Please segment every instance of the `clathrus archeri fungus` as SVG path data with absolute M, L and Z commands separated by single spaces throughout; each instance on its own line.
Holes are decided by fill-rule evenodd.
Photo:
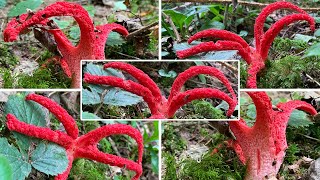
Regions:
M 296 109 L 302 110 L 312 115 L 317 114 L 316 110 L 309 104 L 305 102 L 297 100 L 293 100 L 285 103 L 278 103 L 277 108 L 273 108 L 270 100 L 266 92 L 246 92 L 251 97 L 256 108 L 256 121 L 252 127 L 247 126 L 244 120 L 236 121 L 230 121 L 229 126 L 235 137 L 235 139 L 229 141 L 229 145 L 233 147 L 242 163 L 244 163 L 247 167 L 245 179 L 250 180 L 261 180 L 265 178 L 276 176 L 284 159 L 286 148 L 287 150 L 286 129 L 292 111 Z
M 313 32 L 315 29 L 315 22 L 313 18 L 304 11 L 298 7 L 288 2 L 275 2 L 265 7 L 261 12 L 257 18 L 255 22 L 254 29 L 254 33 L 255 47 L 250 47 L 248 43 L 238 35 L 234 33 L 224 30 L 213 29 L 205 30 L 199 32 L 189 38 L 188 42 L 189 44 L 198 39 L 205 38 L 214 38 L 221 39 L 215 42 L 211 41 L 207 42 L 203 42 L 190 48 L 185 50 L 177 51 L 178 58 L 184 58 L 203 52 L 213 51 L 230 50 L 238 50 L 238 54 L 245 60 L 248 65 L 248 71 L 247 88 L 257 88 L 257 75 L 265 66 L 269 50 L 272 43 L 275 38 L 285 26 L 296 21 L 303 20 L 307 21 L 310 25 L 310 28 Z M 275 11 L 281 9 L 288 9 L 297 12 L 297 13 L 286 16 L 276 22 L 265 32 L 263 31 L 264 24 L 268 15 Z
M 34 126 L 18 120 L 13 114 L 7 114 L 7 125 L 10 131 L 18 132 L 27 136 L 33 137 L 48 141 L 59 145 L 65 148 L 67 153 L 69 163 L 67 169 L 61 174 L 55 177 L 56 180 L 66 180 L 71 170 L 74 159 L 81 158 L 85 158 L 113 166 L 123 167 L 136 172 L 135 176 L 131 179 L 138 180 L 142 173 L 143 140 L 143 139 L 139 131 L 128 125 L 120 124 L 106 125 L 92 131 L 79 137 L 79 132 L 75 120 L 69 115 L 67 111 L 58 104 L 50 99 L 36 94 L 30 94 L 26 96 L 26 100 L 35 101 L 49 110 L 63 125 L 66 132 L 63 132 L 58 130 L 54 131 L 49 128 Z M 99 141 L 103 138 L 113 135 L 128 135 L 136 141 L 138 149 L 138 158 L 136 162 L 131 160 L 114 155 L 105 153 L 98 150 L 97 146 Z
M 111 31 L 115 31 L 125 36 L 128 35 L 128 31 L 121 25 L 114 23 L 96 26 L 95 26 L 88 13 L 83 7 L 75 3 L 63 2 L 57 2 L 35 13 L 31 13 L 23 14 L 11 20 L 4 31 L 4 41 L 9 42 L 16 41 L 19 35 L 27 32 L 31 28 L 38 28 L 53 35 L 56 44 L 61 56 L 59 57 L 61 66 L 66 75 L 70 78 L 72 78 L 71 88 L 80 88 L 80 60 L 87 59 L 105 59 L 105 46 L 108 36 Z M 80 42 L 75 46 L 73 46 L 66 36 L 59 28 L 55 26 L 53 20 L 48 19 L 55 16 L 72 16 L 78 24 L 80 29 Z
M 227 116 L 230 117 L 235 109 L 237 102 L 237 97 L 228 80 L 219 70 L 213 67 L 205 66 L 194 66 L 186 70 L 178 75 L 173 84 L 168 99 L 162 95 L 160 90 L 156 83 L 146 74 L 144 72 L 129 64 L 121 62 L 111 62 L 104 65 L 104 68 L 111 68 L 120 70 L 126 72 L 136 79 L 137 82 L 132 81 L 113 76 L 102 76 L 92 75 L 87 72 L 84 76 L 84 82 L 92 84 L 108 85 L 120 88 L 142 97 L 146 103 L 147 103 L 152 115 L 149 119 L 159 119 L 172 118 L 177 110 L 182 106 L 196 99 L 211 98 L 216 98 L 224 100 L 229 104 L 229 108 L 227 112 Z M 227 94 L 217 89 L 211 88 L 197 88 L 183 92 L 180 91 L 184 83 L 189 79 L 199 74 L 203 74 L 218 78 L 226 87 L 231 95 L 231 97 Z

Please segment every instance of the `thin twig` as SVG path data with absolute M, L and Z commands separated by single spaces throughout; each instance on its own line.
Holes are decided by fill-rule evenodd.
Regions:
M 162 0 L 162 3 L 179 3 L 190 2 L 207 3 L 218 3 L 227 4 L 232 3 L 232 0 Z M 270 4 L 264 3 L 253 2 L 243 1 L 238 1 L 238 5 L 239 4 L 247 6 L 250 6 L 262 8 L 267 6 Z M 312 12 L 316 12 L 320 11 L 320 8 L 300 8 L 303 10 Z
M 111 137 L 108 137 L 108 141 L 109 141 L 112 147 L 112 148 L 117 155 L 117 156 L 121 157 L 121 155 L 116 146 L 115 143 Z
M 305 73 L 305 76 L 312 80 L 314 82 L 319 86 L 320 86 L 320 83 L 313 78 L 309 75 Z
M 158 25 L 158 22 L 155 22 L 151 24 L 142 28 L 131 33 L 126 37 L 126 39 L 130 39 L 133 38 L 141 33 L 145 32 L 146 31 L 152 27 Z
M 298 134 L 303 136 L 307 138 L 315 141 L 320 142 L 320 139 L 315 138 L 310 136 L 299 133 Z
M 222 64 L 220 65 L 224 66 L 229 69 L 235 74 L 238 74 L 238 69 L 231 65 L 227 63 L 221 61 L 217 61 L 217 63 Z
M 176 39 L 177 43 L 181 42 L 181 38 L 178 31 L 177 30 L 177 29 L 174 24 L 172 20 L 169 16 L 162 12 L 162 14 L 165 18 L 168 23 L 169 23 L 173 30 L 176 37 Z
M 95 109 L 94 113 L 96 116 L 97 114 L 100 110 L 104 104 L 104 98 L 108 91 L 106 88 L 102 93 L 100 99 L 100 103 L 96 110 Z
M 127 57 L 139 60 L 140 58 L 133 56 L 128 55 L 120 52 L 115 51 L 111 51 L 113 52 L 121 55 Z

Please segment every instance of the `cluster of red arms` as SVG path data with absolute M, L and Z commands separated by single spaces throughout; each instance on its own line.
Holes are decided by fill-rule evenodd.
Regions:
M 55 178 L 58 179 L 67 179 L 74 159 L 79 158 L 86 158 L 115 166 L 124 167 L 137 173 L 132 179 L 138 179 L 142 173 L 143 140 L 140 132 L 130 126 L 120 124 L 103 126 L 79 137 L 78 129 L 74 119 L 61 106 L 47 98 L 30 93 L 25 99 L 37 102 L 48 109 L 64 126 L 67 133 L 27 124 L 18 120 L 11 114 L 7 114 L 7 125 L 10 130 L 58 144 L 66 149 L 69 161 L 69 165 L 66 171 Z M 28 14 L 20 15 L 19 20 L 15 19 L 10 21 L 4 33 L 5 41 L 14 41 L 21 33 L 26 31 L 28 27 L 39 25 L 48 26 L 45 30 L 53 35 L 61 54 L 60 61 L 63 68 L 68 77 L 72 77 L 72 87 L 80 87 L 80 59 L 105 59 L 104 46 L 109 33 L 114 30 L 126 36 L 128 32 L 125 28 L 117 24 L 110 24 L 94 27 L 88 13 L 79 5 L 66 2 L 57 2 L 36 13 L 30 19 Z M 174 82 L 168 99 L 162 95 L 158 86 L 147 74 L 129 64 L 118 62 L 104 64 L 104 68 L 112 68 L 126 72 L 134 77 L 137 82 L 112 76 L 99 76 L 88 74 L 83 75 L 85 83 L 109 85 L 120 88 L 142 97 L 147 104 L 151 112 L 151 119 L 159 119 L 172 118 L 179 108 L 192 100 L 206 98 L 217 98 L 225 101 L 230 105 L 226 116 L 231 116 L 237 104 L 237 97 L 228 80 L 220 71 L 212 67 L 204 66 L 198 66 L 192 67 L 179 74 Z M 247 165 L 247 172 L 246 179 L 261 179 L 270 175 L 276 175 L 283 161 L 287 145 L 285 132 L 290 114 L 294 109 L 304 110 L 312 115 L 318 113 L 311 105 L 300 101 L 294 101 L 278 104 L 278 110 L 274 110 L 266 92 L 248 92 L 256 107 L 257 113 L 256 121 L 253 127 L 247 126 L 244 120 L 229 122 L 230 128 L 236 139 L 229 141 L 229 145 L 233 147 L 241 161 Z M 176 52 L 179 58 L 185 58 L 202 52 L 226 50 L 237 50 L 248 65 L 248 71 L 247 88 L 257 88 L 257 75 L 264 67 L 271 44 L 283 27 L 295 21 L 304 20 L 308 22 L 311 30 L 315 30 L 315 20 L 300 8 L 288 2 L 276 2 L 265 7 L 257 18 L 254 28 L 255 47 L 251 47 L 246 41 L 236 34 L 228 31 L 212 29 L 202 31 L 189 38 L 188 43 L 201 38 L 218 38 L 218 41 L 203 42 L 188 49 Z M 138 158 L 136 162 L 113 155 L 100 152 L 97 148 L 97 144 L 102 138 L 116 134 L 126 134 L 136 140 L 138 147 Z M 61 30 L 50 28 L 50 20 L 51 16 L 73 16 L 78 23 L 81 31 L 80 43 L 74 47 Z M 188 79 L 200 74 L 206 74 L 217 78 L 225 85 L 231 96 L 217 89 L 211 88 L 198 88 L 180 92 L 183 85 Z M 263 28 L 265 20 L 269 14 L 278 9 L 290 9 L 298 13 L 286 16 L 273 24 L 265 33 Z

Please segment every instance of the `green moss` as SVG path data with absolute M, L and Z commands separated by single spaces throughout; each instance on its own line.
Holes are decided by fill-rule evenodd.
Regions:
M 17 64 L 18 63 L 18 59 L 17 57 L 12 54 L 14 53 L 10 51 L 8 47 L 10 47 L 6 44 L 2 43 L 0 43 L 0 65 L 1 67 L 5 67 L 9 68 Z
M 94 180 L 98 179 L 101 180 L 105 180 L 107 179 L 105 174 L 108 169 L 108 165 L 107 165 L 100 163 L 95 163 L 91 161 L 84 159 L 79 159 L 73 163 L 73 167 L 71 170 L 69 177 L 69 179 L 75 180 L 79 179 Z
M 197 180 L 226 179 L 243 179 L 245 172 L 245 166 L 242 166 L 238 161 L 236 157 L 232 162 L 228 162 L 227 159 L 228 157 L 223 156 L 219 154 L 211 155 L 209 153 L 204 156 L 200 162 L 190 159 L 184 160 L 180 165 L 180 167 L 183 167 L 179 174 L 179 179 L 192 180 Z
M 17 87 L 22 88 L 44 88 L 42 89 L 51 88 L 66 88 L 70 87 L 71 81 L 71 80 L 64 76 L 63 72 L 59 73 L 55 73 L 53 72 L 48 68 L 38 68 L 31 76 L 24 74 L 22 74 L 18 75 Z
M 195 112 L 195 113 L 200 115 L 207 119 L 226 119 L 226 118 L 221 110 L 214 107 L 213 106 L 212 104 L 204 100 L 194 100 L 196 101 L 192 101 L 192 105 Z
M 309 72 L 317 71 L 314 67 L 320 67 L 320 61 L 316 58 L 310 58 L 300 59 L 302 57 L 289 55 L 279 60 L 270 61 L 270 65 L 262 73 L 259 80 L 258 87 L 271 88 L 294 88 L 303 87 L 303 81 L 302 83 L 301 73 L 304 72 L 310 73 Z
M 163 146 L 164 146 L 166 151 L 171 153 L 173 154 L 178 153 L 184 149 L 185 149 L 186 145 L 186 141 L 180 136 L 179 132 L 176 131 L 173 125 L 166 123 L 164 126 L 164 133 L 162 134 L 162 138 Z
M 295 54 L 300 52 L 304 50 L 308 47 L 308 44 L 305 42 L 301 40 L 294 40 L 287 38 L 276 38 L 273 43 L 272 48 L 272 54 L 275 54 L 279 57 L 277 58 L 282 58 L 286 56 L 287 55 Z
M 12 76 L 11 71 L 8 69 L 2 68 L 4 69 L 0 69 L 0 73 L 2 74 L 3 82 L 3 88 L 12 88 L 13 86 L 14 80 Z
M 293 143 L 292 145 L 291 143 L 286 151 L 285 161 L 289 163 L 290 164 L 291 164 L 299 158 L 296 154 L 300 152 L 300 149 L 297 144 Z
M 177 171 L 176 173 L 177 166 L 176 162 L 175 157 L 170 154 L 166 153 L 163 153 L 164 161 L 166 169 L 166 171 L 164 175 L 164 180 L 177 180 Z

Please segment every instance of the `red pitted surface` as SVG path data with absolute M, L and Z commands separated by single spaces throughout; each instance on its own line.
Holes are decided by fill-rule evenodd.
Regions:
M 182 106 L 192 101 L 197 99 L 210 98 L 214 98 L 221 99 L 225 101 L 229 104 L 229 108 L 227 112 L 227 116 L 231 116 L 235 108 L 237 103 L 238 102 L 231 98 L 227 94 L 219 90 L 211 88 L 197 88 L 183 92 L 181 92 L 174 96 L 171 102 L 168 106 L 168 114 L 167 112 L 168 117 L 172 117 L 177 110 Z
M 247 171 L 245 179 L 251 180 L 252 179 L 263 179 L 267 176 L 276 176 L 283 161 L 287 147 L 285 132 L 291 112 L 295 109 L 299 109 L 307 112 L 314 116 L 317 112 L 310 104 L 300 101 L 290 101 L 286 103 L 280 103 L 277 107 L 281 110 L 273 110 L 270 98 L 268 96 L 265 92 L 247 92 L 252 99 L 256 107 L 257 113 L 255 124 L 251 127 L 247 126 L 243 120 L 239 121 L 229 121 L 230 128 L 237 140 L 230 141 L 231 146 L 234 148 L 240 159 L 247 167 Z
M 67 179 L 71 169 L 73 160 L 79 158 L 84 158 L 111 165 L 131 170 L 136 172 L 135 176 L 131 179 L 138 180 L 142 173 L 143 140 L 143 139 L 139 131 L 128 125 L 119 124 L 107 125 L 96 129 L 84 135 L 75 138 L 70 135 L 60 131 L 54 131 L 49 128 L 40 127 L 19 121 L 13 114 L 7 114 L 7 125 L 10 131 L 14 131 L 28 136 L 49 141 L 57 144 L 65 148 L 66 150 L 69 162 L 66 171 L 55 177 L 55 180 L 65 180 Z M 136 141 L 138 148 L 138 159 L 136 162 L 128 159 L 105 153 L 98 150 L 97 145 L 102 138 L 114 135 L 121 135 L 123 134 L 128 135 Z M 65 114 L 66 111 L 59 105 L 48 98 L 33 94 L 29 94 L 26 99 L 32 100 L 42 105 L 57 116 L 58 120 L 61 121 L 64 127 L 75 124 L 75 120 L 69 118 L 70 114 Z M 71 126 L 75 127 L 77 132 L 78 132 L 77 126 Z M 60 113 L 58 116 L 55 114 Z
M 278 3 L 273 3 L 269 5 L 262 9 L 261 13 L 259 15 L 256 19 L 254 27 L 254 34 L 256 46 L 256 48 L 260 53 L 260 42 L 264 33 L 263 27 L 264 29 L 264 24 L 268 16 L 273 12 L 277 10 L 283 9 L 287 9 L 295 11 L 302 14 L 307 14 L 306 12 L 301 9 L 297 6 L 289 2 L 276 2 Z
M 162 97 L 160 90 L 157 85 L 149 76 L 139 69 L 127 63 L 119 62 L 111 62 L 104 65 L 104 69 L 109 68 L 119 69 L 120 70 L 126 72 L 135 78 L 139 83 L 147 88 L 151 91 L 153 96 L 155 97 L 156 101 L 161 101 Z

